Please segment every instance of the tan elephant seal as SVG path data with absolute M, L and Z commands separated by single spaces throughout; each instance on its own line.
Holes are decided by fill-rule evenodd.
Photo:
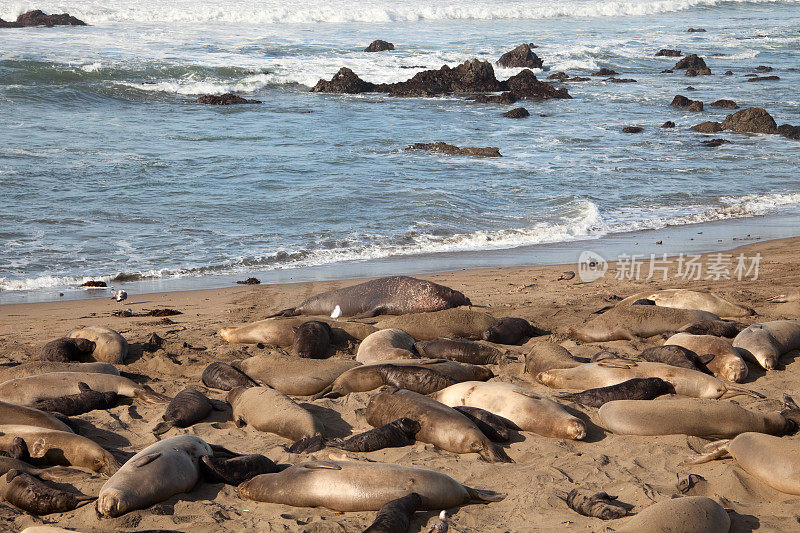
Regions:
M 247 425 L 258 431 L 273 433 L 294 441 L 322 434 L 324 429 L 323 423 L 311 413 L 282 393 L 276 390 L 264 387 L 237 387 L 229 392 L 227 398 L 233 409 L 233 419 L 237 426 Z
M 721 317 L 741 317 L 756 314 L 752 308 L 734 303 L 708 291 L 700 291 L 685 289 L 663 289 L 665 290 L 647 291 L 639 292 L 621 301 L 617 305 L 629 305 L 640 299 L 652 300 L 658 306 L 683 309 L 692 309 L 706 311 Z
M 78 384 L 85 383 L 92 390 L 98 392 L 114 392 L 119 395 L 134 398 L 145 403 L 156 403 L 170 401 L 165 396 L 146 389 L 127 378 L 121 376 L 106 374 L 67 372 L 54 372 L 15 379 L 0 384 L 0 400 L 21 405 L 33 405 L 38 401 L 59 398 L 65 396 L 78 394 L 82 391 Z
M 456 384 L 431 395 L 435 399 L 451 407 L 462 406 L 476 407 L 488 411 L 509 421 L 518 429 L 533 432 L 543 436 L 579 440 L 586 437 L 586 429 L 583 421 L 571 415 L 558 403 L 517 385 L 501 382 L 483 382 L 474 381 Z
M 748 326 L 733 339 L 733 346 L 739 349 L 744 358 L 760 365 L 765 369 L 770 370 L 776 367 L 781 356 L 786 353 L 800 348 L 800 321 L 794 320 L 776 320 Z
M 371 398 L 366 410 L 366 421 L 375 428 L 403 417 L 407 417 L 418 422 L 421 427 L 415 437 L 417 441 L 433 444 L 441 449 L 455 453 L 477 453 L 488 462 L 512 462 L 503 449 L 490 441 L 471 420 L 459 412 L 429 397 L 414 392 L 393 387 L 388 387 Z
M 747 377 L 749 371 L 746 363 L 739 353 L 729 341 L 715 336 L 707 335 L 694 335 L 686 333 L 679 333 L 666 340 L 664 344 L 680 346 L 694 352 L 700 356 L 714 355 L 712 359 L 703 361 L 707 369 L 728 381 L 740 383 Z
M 525 364 L 524 373 L 535 376 L 541 372 L 557 368 L 571 368 L 583 364 L 574 358 L 570 352 L 565 348 L 555 343 L 547 341 L 536 341 L 525 358 Z
M 615 521 L 614 527 L 618 533 L 729 533 L 731 522 L 726 510 L 712 499 L 704 496 L 685 496 L 659 502 L 640 511 L 634 516 L 624 521 L 618 528 Z
M 416 340 L 406 332 L 399 329 L 390 328 L 380 330 L 370 335 L 362 341 L 358 348 L 356 360 L 362 363 L 373 363 L 399 359 L 408 359 L 419 358 L 417 354 L 413 351 Z
M 97 510 L 100 515 L 108 517 L 117 517 L 134 510 L 146 508 L 163 501 L 177 494 L 188 492 L 195 486 L 200 476 L 199 463 L 201 457 L 213 455 L 212 448 L 203 440 L 193 435 L 179 435 L 162 440 L 147 447 L 128 460 L 101 488 L 97 504 Z
M 240 485 L 238 491 L 241 497 L 257 501 L 304 507 L 323 507 L 342 512 L 376 511 L 389 502 L 413 492 L 420 495 L 422 502 L 422 509 L 435 510 L 452 508 L 474 502 L 485 503 L 503 500 L 505 496 L 468 487 L 457 482 L 448 476 L 434 471 L 378 462 L 344 461 L 316 461 L 296 465 L 276 474 L 262 474 Z
M 324 318 L 297 317 L 295 318 L 271 318 L 244 325 L 239 327 L 228 327 L 220 329 L 218 333 L 227 342 L 237 344 L 253 344 L 262 343 L 269 346 L 286 347 L 293 346 L 295 329 L 310 321 L 319 321 L 327 323 L 332 329 L 332 342 L 340 344 L 352 339 L 357 340 L 362 340 L 377 330 L 374 326 L 357 322 L 341 321 Z
M 471 339 L 481 339 L 483 333 L 497 322 L 494 317 L 486 313 L 463 308 L 457 308 L 433 312 L 415 313 L 392 317 L 381 320 L 375 326 L 380 329 L 386 329 L 393 328 L 402 330 L 418 340 L 433 340 L 441 337 Z
M 343 373 L 355 367 L 361 366 L 357 361 L 338 359 L 327 359 L 321 360 L 296 357 L 277 357 L 269 355 L 260 355 L 233 362 L 232 366 L 260 384 L 271 387 L 285 394 L 293 396 L 310 396 L 318 393 L 327 387 Z
M 22 460 L 0 455 L 0 476 L 4 476 L 8 472 L 12 470 L 16 470 L 29 473 L 44 480 L 56 481 L 75 477 L 84 478 L 91 475 L 81 470 L 60 466 L 37 468 Z
M 796 424 L 779 413 L 758 413 L 742 408 L 738 404 L 723 400 L 688 398 L 665 398 L 657 400 L 619 400 L 606 403 L 598 410 L 598 418 L 601 426 L 613 433 L 631 435 L 664 435 L 681 434 L 706 438 L 723 438 L 732 437 L 745 432 L 758 432 L 776 435 L 784 435 L 796 429 Z
M 95 346 L 91 356 L 95 361 L 116 364 L 124 364 L 126 358 L 128 354 L 129 348 L 127 340 L 119 333 L 109 328 L 100 326 L 83 326 L 74 329 L 66 335 L 70 338 L 82 338 L 87 339 L 95 343 Z
M 678 331 L 683 327 L 701 321 L 721 321 L 718 316 L 705 311 L 672 308 L 668 307 L 636 305 L 637 306 L 617 306 L 598 316 L 591 319 L 581 326 L 568 329 L 568 335 L 573 339 L 584 342 L 600 342 L 618 340 L 634 340 L 650 337 L 664 333 Z
M 0 368 L 0 384 L 13 379 L 54 372 L 76 372 L 97 373 L 113 375 L 119 375 L 118 369 L 113 365 L 109 363 L 95 362 L 90 363 L 70 362 L 36 361 L 31 361 L 11 367 Z
M 72 429 L 49 413 L 35 409 L 27 407 L 0 401 L 0 423 L 11 425 L 23 425 L 32 426 L 73 433 Z

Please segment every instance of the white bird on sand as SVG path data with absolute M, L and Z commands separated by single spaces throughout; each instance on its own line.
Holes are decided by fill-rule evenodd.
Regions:
M 432 525 L 428 531 L 428 533 L 446 533 L 449 527 L 447 517 L 446 511 L 440 511 L 439 517 Z
M 339 305 L 336 305 L 333 311 L 330 316 L 332 318 L 339 318 L 341 315 L 342 314 L 341 309 Z
M 117 302 L 121 302 L 127 299 L 127 293 L 125 290 L 121 289 L 117 291 L 116 292 L 112 286 L 111 290 L 112 294 L 112 298 L 115 298 Z

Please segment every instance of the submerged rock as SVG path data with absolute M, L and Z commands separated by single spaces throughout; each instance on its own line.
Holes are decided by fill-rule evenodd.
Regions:
M 719 138 L 716 138 L 708 140 L 703 141 L 699 144 L 706 147 L 717 147 L 723 144 L 731 143 L 731 141 L 725 139 Z
M 525 69 L 516 75 L 511 77 L 503 84 L 511 94 L 518 98 L 541 99 L 572 99 L 566 88 L 557 89 L 552 85 L 538 80 L 531 70 Z
M 769 76 L 755 76 L 749 77 L 748 82 L 773 81 L 777 81 L 780 80 L 780 77 L 776 75 L 771 75 Z
M 701 32 L 705 32 L 707 31 L 703 28 L 690 28 L 686 31 L 690 33 Z
M 263 102 L 256 100 L 249 100 L 230 93 L 228 93 L 221 95 L 213 95 L 209 94 L 199 97 L 195 102 L 200 104 L 213 105 L 227 105 L 250 104 L 259 104 Z
M 375 90 L 375 85 L 371 83 L 363 81 L 350 69 L 346 67 L 342 67 L 332 78 L 329 82 L 321 78 L 316 85 L 311 90 L 311 92 L 320 92 L 344 94 L 358 94 Z
M 529 116 L 531 114 L 524 107 L 520 107 L 511 110 L 507 112 L 503 113 L 503 116 L 509 118 L 524 118 Z
M 687 75 L 710 75 L 711 71 L 707 66 L 704 59 L 695 54 L 691 54 L 683 58 L 677 62 L 673 69 L 678 70 L 687 69 Z
M 643 130 L 643 128 L 638 126 L 627 126 L 629 127 L 624 127 L 622 130 L 623 133 L 630 133 L 628 134 L 641 133 Z
M 783 124 L 777 128 L 776 133 L 784 137 L 794 140 L 800 140 L 800 126 L 795 126 L 787 124 Z
M 710 104 L 711 107 L 727 109 L 737 109 L 740 107 L 734 101 L 725 99 L 720 99 Z
M 421 150 L 428 151 L 450 155 L 464 155 L 484 157 L 501 157 L 498 147 L 487 147 L 483 148 L 475 147 L 468 147 L 462 148 L 442 142 L 436 142 L 434 143 L 415 143 L 406 147 L 405 150 Z
M 672 121 L 668 121 L 663 124 L 662 124 L 661 128 L 675 128 L 676 124 Z
M 765 110 L 761 108 L 750 107 L 732 114 L 726 117 L 722 124 L 722 129 L 742 133 L 776 133 L 777 129 L 777 124 L 771 115 Z
M 39 10 L 32 10 L 18 16 L 15 22 L 6 22 L 0 18 L 0 28 L 12 28 L 38 26 L 45 26 L 50 27 L 59 25 L 82 26 L 86 26 L 86 23 L 81 20 L 66 13 L 49 15 Z
M 531 51 L 532 44 L 522 44 L 514 49 L 502 55 L 497 62 L 498 65 L 507 68 L 515 68 L 519 67 L 530 68 L 542 68 L 543 62 L 536 54 Z
M 704 106 L 702 101 L 695 100 L 691 100 L 684 96 L 680 95 L 676 95 L 670 105 L 671 107 L 675 107 L 686 110 L 691 111 L 697 111 L 695 112 L 703 111 Z
M 654 55 L 657 57 L 680 57 L 682 54 L 680 50 L 670 49 L 661 49 Z
M 603 67 L 591 75 L 594 76 L 613 76 L 618 74 L 619 73 L 611 69 Z
M 375 40 L 362 51 L 367 52 L 377 52 L 393 50 L 396 48 L 392 43 L 382 40 Z
M 774 69 L 771 67 L 763 65 L 758 65 L 754 70 L 757 72 L 772 72 Z
M 568 74 L 562 71 L 560 71 L 555 73 L 548 76 L 548 79 L 562 81 L 568 80 L 569 76 Z
M 722 123 L 718 122 L 711 121 L 707 121 L 691 127 L 693 131 L 701 133 L 715 133 L 719 132 L 723 130 Z

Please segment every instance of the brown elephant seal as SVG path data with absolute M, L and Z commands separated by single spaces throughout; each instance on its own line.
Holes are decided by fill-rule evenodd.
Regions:
M 331 344 L 332 330 L 328 323 L 316 320 L 312 320 L 304 323 L 294 328 L 293 347 L 294 352 L 297 357 L 318 359 L 326 357 Z
M 416 435 L 416 440 L 432 444 L 441 449 L 455 453 L 477 453 L 488 462 L 512 462 L 503 449 L 490 441 L 475 424 L 462 414 L 434 399 L 414 392 L 392 387 L 388 387 L 371 398 L 366 410 L 366 419 L 369 424 L 375 427 L 383 425 L 402 417 L 407 417 L 418 422 L 421 426 Z
M 195 486 L 199 478 L 199 461 L 202 456 L 214 454 L 211 448 L 203 439 L 190 435 L 179 435 L 162 440 L 145 448 L 128 460 L 101 488 L 97 502 L 97 510 L 100 515 L 106 517 L 119 517 L 133 510 L 144 509 L 178 494 L 188 492 Z
M 19 425 L 0 425 L 0 450 L 7 451 L 16 437 L 22 438 L 29 445 L 31 457 L 45 464 L 72 466 L 83 468 L 109 475 L 113 474 L 120 465 L 110 453 L 91 440 L 70 432 Z
M 776 320 L 748 326 L 733 339 L 733 346 L 740 349 L 740 352 L 745 359 L 758 364 L 768 371 L 777 367 L 778 361 L 782 355 L 790 351 L 800 348 L 800 321 L 794 320 Z
M 435 311 L 470 305 L 470 300 L 460 292 L 432 282 L 406 276 L 394 276 L 375 279 L 359 284 L 325 292 L 307 299 L 298 306 L 281 311 L 274 316 L 316 315 L 330 316 L 338 306 L 342 317 L 369 317 L 381 315 L 399 315 L 409 313 Z
M 269 355 L 260 355 L 233 362 L 233 366 L 260 384 L 271 387 L 285 394 L 296 396 L 310 396 L 318 393 L 327 387 L 342 374 L 350 369 L 361 365 L 357 361 L 338 359 L 327 359 L 321 360 L 296 357 L 277 357 Z
M 54 399 L 82 392 L 78 384 L 83 383 L 89 386 L 92 390 L 102 392 L 114 392 L 121 396 L 130 397 L 146 403 L 158 403 L 168 401 L 165 396 L 146 389 L 127 378 L 114 375 L 71 372 L 55 372 L 11 380 L 0 384 L 0 400 L 23 405 L 32 405 L 41 400 Z
M 608 311 L 591 319 L 580 327 L 568 329 L 568 335 L 573 339 L 584 342 L 600 342 L 618 340 L 635 340 L 654 336 L 662 333 L 676 331 L 684 326 L 704 320 L 712 321 L 720 320 L 718 316 L 705 311 L 681 309 L 657 306 L 616 306 Z
M 465 363 L 482 365 L 499 363 L 502 356 L 501 351 L 494 347 L 464 339 L 439 338 L 429 341 L 419 341 L 414 344 L 415 351 L 421 356 L 436 359 L 440 358 Z
M 522 318 L 514 317 L 505 317 L 500 319 L 482 333 L 481 338 L 485 341 L 508 345 L 516 345 L 523 344 L 527 339 L 538 336 L 545 335 L 544 331 L 531 325 L 528 321 Z
M 331 439 L 325 442 L 329 446 L 355 452 L 371 452 L 390 447 L 401 447 L 411 445 L 416 442 L 415 436 L 421 428 L 418 422 L 409 418 L 403 417 L 383 425 L 345 439 Z
M 295 317 L 297 318 L 271 318 L 255 322 L 238 327 L 228 327 L 220 329 L 218 333 L 222 338 L 228 342 L 236 344 L 254 344 L 261 343 L 268 346 L 285 347 L 293 346 L 295 333 L 294 329 L 309 321 L 326 322 L 331 328 L 331 342 L 335 344 L 343 344 L 351 340 L 362 340 L 377 330 L 374 326 L 357 322 L 341 321 L 324 318 Z
M 7 453 L 11 458 L 24 461 L 28 461 L 32 459 L 31 458 L 29 450 L 25 441 L 20 437 L 15 437 L 12 442 L 11 446 L 9 446 L 8 451 L 2 453 Z
M 356 361 L 366 364 L 399 359 L 409 359 L 418 358 L 418 355 L 413 352 L 413 348 L 416 340 L 406 332 L 399 329 L 390 328 L 380 330 L 370 335 L 361 342 L 358 348 L 356 356 Z
M 742 383 L 749 373 L 748 368 L 744 360 L 730 342 L 721 338 L 709 335 L 694 335 L 686 333 L 678 333 L 666 340 L 664 344 L 680 346 L 703 356 L 713 355 L 715 357 L 703 361 L 707 369 L 717 376 L 732 382 Z
M 31 361 L 14 366 L 0 368 L 0 384 L 13 379 L 54 372 L 77 372 L 96 373 L 114 375 L 119 375 L 119 372 L 114 365 L 107 363 L 103 363 L 93 362 L 89 363 L 69 362 L 70 363 L 47 361 Z
M 422 500 L 419 494 L 413 492 L 407 495 L 388 502 L 381 507 L 373 523 L 364 530 L 364 533 L 407 533 L 410 527 L 411 519 L 415 513 L 422 505 Z
M 766 414 L 749 411 L 732 402 L 709 399 L 687 398 L 665 398 L 653 401 L 631 400 L 619 400 L 606 403 L 599 409 L 598 416 L 601 426 L 614 433 L 630 435 L 663 435 L 680 434 L 708 438 L 732 437 L 741 433 L 753 431 L 778 435 L 783 435 L 796 429 L 797 425 L 779 413 Z
M 696 353 L 690 349 L 667 342 L 661 346 L 650 347 L 644 350 L 635 358 L 644 361 L 661 363 L 692 370 L 696 370 L 708 373 L 709 371 L 705 366 L 704 361 L 709 361 L 711 357 L 701 357 Z M 592 362 L 600 361 L 593 357 Z
M 696 335 L 711 335 L 719 337 L 734 338 L 745 326 L 737 322 L 722 320 L 704 320 L 696 322 L 680 328 L 679 332 L 683 332 Z
M 618 533 L 729 533 L 731 521 L 728 512 L 713 499 L 702 496 L 685 496 L 659 502 L 640 511 L 634 516 L 628 519 L 617 527 L 615 522 L 615 528 Z
M 365 392 L 373 390 L 387 384 L 385 380 L 388 373 L 381 371 L 388 365 L 395 367 L 405 366 L 429 369 L 459 382 L 464 381 L 484 381 L 494 376 L 491 370 L 481 366 L 458 363 L 454 361 L 427 359 L 405 359 L 358 366 L 343 373 L 328 387 L 319 392 L 314 398 L 326 397 L 335 398 L 355 392 Z
M 41 468 L 37 468 L 33 466 L 26 461 L 10 457 L 6 457 L 0 454 L 0 477 L 12 470 L 17 470 L 29 473 L 45 480 L 52 480 L 56 481 L 64 478 L 78 476 L 84 477 L 88 474 L 80 470 L 60 466 Z
M 619 302 L 617 306 L 632 304 L 639 299 L 647 299 L 652 301 L 658 306 L 683 309 L 692 309 L 706 311 L 721 317 L 741 317 L 756 314 L 752 308 L 731 302 L 709 291 L 700 291 L 685 289 L 663 289 L 665 290 L 647 291 L 637 293 Z
M 0 401 L 0 423 L 4 424 L 23 425 L 32 426 L 68 432 L 74 432 L 67 425 L 49 413 L 33 408 Z
M 259 454 L 249 454 L 229 458 L 204 455 L 200 458 L 200 471 L 204 479 L 211 483 L 223 483 L 236 486 L 260 474 L 275 473 L 281 471 L 281 468 L 268 458 Z
M 584 516 L 599 518 L 605 520 L 618 519 L 627 516 L 627 509 L 618 502 L 616 496 L 611 496 L 604 492 L 593 492 L 575 488 L 571 490 L 567 495 L 565 500 L 569 508 Z
M 424 366 L 404 366 L 388 364 L 383 364 L 377 371 L 385 384 L 396 387 L 409 390 L 423 394 L 429 394 L 458 383 L 455 379 Z
M 188 387 L 181 391 L 171 400 L 166 409 L 165 413 L 162 417 L 163 421 L 159 423 L 154 427 L 153 432 L 156 435 L 160 435 L 166 432 L 173 427 L 186 428 L 206 418 L 214 408 L 214 405 L 208 397 L 195 389 Z
M 86 383 L 79 382 L 78 386 L 80 393 L 72 395 L 68 395 L 58 398 L 51 398 L 37 401 L 31 406 L 40 410 L 67 416 L 73 416 L 86 413 L 95 410 L 107 410 L 117 405 L 118 397 L 117 393 L 112 391 L 102 392 L 92 390 Z
M 535 376 L 541 372 L 555 368 L 570 368 L 583 364 L 575 359 L 567 349 L 555 343 L 547 341 L 538 341 L 533 344 L 530 351 L 525 358 L 525 364 L 524 373 Z
M 694 370 L 653 362 L 637 362 L 629 360 L 610 360 L 593 363 L 586 363 L 578 367 L 566 369 L 553 369 L 540 373 L 536 379 L 541 383 L 552 388 L 581 390 L 611 386 L 636 378 L 657 377 L 672 384 L 677 394 L 690 397 L 715 399 L 743 394 L 758 397 L 764 396 L 749 390 L 732 386 L 710 375 Z
M 273 433 L 294 441 L 304 438 L 322 434 L 324 429 L 323 424 L 311 413 L 296 403 L 286 395 L 276 390 L 264 387 L 233 388 L 228 394 L 227 400 L 233 408 L 233 419 L 238 427 L 247 425 L 258 431 Z
M 504 420 L 500 417 L 484 409 L 470 406 L 454 406 L 453 408 L 468 418 L 493 442 L 507 442 L 510 436 Z
M 670 383 L 659 378 L 635 378 L 612 386 L 590 389 L 582 392 L 559 394 L 556 398 L 572 401 L 584 405 L 598 408 L 609 402 L 619 400 L 651 400 L 659 396 L 675 393 L 675 387 Z
M 51 486 L 29 473 L 17 470 L 11 470 L 0 481 L 0 494 L 7 502 L 28 513 L 37 516 L 71 511 L 96 499 L 95 497 L 60 490 Z
M 314 461 L 295 465 L 279 473 L 260 475 L 240 485 L 238 491 L 242 498 L 258 501 L 304 507 L 322 507 L 343 512 L 376 511 L 389 502 L 413 492 L 420 495 L 422 502 L 421 509 L 446 509 L 474 502 L 483 503 L 502 500 L 504 495 L 474 489 L 461 484 L 446 475 L 437 472 L 387 463 L 352 461 Z
M 480 339 L 483 333 L 497 321 L 494 317 L 486 313 L 464 308 L 456 308 L 433 312 L 415 313 L 386 318 L 377 322 L 376 327 L 380 329 L 400 329 L 418 340 L 431 340 L 442 337 L 470 339 Z
M 204 369 L 201 378 L 202 383 L 206 386 L 210 388 L 227 391 L 237 387 L 257 386 L 257 383 L 241 371 L 226 363 L 217 361 L 210 364 Z
M 109 328 L 100 326 L 83 326 L 70 331 L 66 337 L 87 339 L 95 343 L 95 347 L 90 357 L 95 361 L 116 364 L 124 364 L 126 358 L 128 354 L 129 348 L 127 340 L 119 333 Z
M 91 340 L 80 338 L 59 338 L 44 345 L 39 355 L 40 360 L 44 361 L 65 362 L 76 362 L 88 360 L 95 348 L 95 343 Z
M 585 422 L 571 415 L 558 403 L 520 386 L 502 382 L 465 382 L 451 386 L 436 393 L 431 396 L 446 405 L 453 407 L 460 405 L 476 407 L 486 410 L 511 422 L 516 429 L 533 432 L 543 436 L 579 440 L 585 438 L 586 434 Z

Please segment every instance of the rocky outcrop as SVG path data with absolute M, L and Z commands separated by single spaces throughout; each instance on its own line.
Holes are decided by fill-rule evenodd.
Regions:
M 313 92 L 320 92 L 344 94 L 357 94 L 365 92 L 370 92 L 375 90 L 375 85 L 371 83 L 363 81 L 350 69 L 343 67 L 328 81 L 322 79 L 310 90 Z
M 719 138 L 715 138 L 709 140 L 701 141 L 700 145 L 707 147 L 717 147 L 723 144 L 727 144 L 732 142 L 725 139 Z
M 777 128 L 776 133 L 784 137 L 794 140 L 800 140 L 800 126 L 795 126 L 787 124 L 783 124 Z
M 613 76 L 618 74 L 619 73 L 611 69 L 603 67 L 597 71 L 590 75 L 593 76 Z
M 79 285 L 79 287 L 98 288 L 103 288 L 107 287 L 107 283 L 105 281 L 95 280 L 89 280 Z
M 718 122 L 711 121 L 707 121 L 691 127 L 693 131 L 701 133 L 717 133 L 723 130 L 722 123 Z
M 395 46 L 391 43 L 383 40 L 375 40 L 362 51 L 367 52 L 377 52 L 394 50 Z
M 676 124 L 672 121 L 668 121 L 663 124 L 662 124 L 661 128 L 675 128 Z
M 728 76 L 732 76 L 734 73 L 730 70 L 726 71 L 723 75 Z
M 690 33 L 702 32 L 706 32 L 707 31 L 703 28 L 690 28 L 686 31 Z
M 538 80 L 531 70 L 525 69 L 502 84 L 511 94 L 518 98 L 539 99 L 570 99 L 571 97 L 565 88 L 558 89 L 547 83 Z
M 736 102 L 731 100 L 725 99 L 720 99 L 710 104 L 711 107 L 726 109 L 738 109 L 739 107 Z
M 502 55 L 497 62 L 499 66 L 507 68 L 542 68 L 544 62 L 531 50 L 532 44 L 522 44 L 514 49 Z
M 574 77 L 569 79 L 568 81 L 575 82 L 580 82 L 589 81 L 592 79 L 588 77 L 582 77 L 576 76 Z
M 503 113 L 503 116 L 507 118 L 515 118 L 515 119 L 528 117 L 531 114 L 524 107 L 520 107 L 511 110 L 507 112 Z
M 629 127 L 624 127 L 622 130 L 623 133 L 633 134 L 637 133 L 641 133 L 643 130 L 643 128 L 638 126 L 627 126 Z
M 682 54 L 680 50 L 670 49 L 661 49 L 654 55 L 657 57 L 680 57 Z
M 484 95 L 482 94 L 475 97 L 474 101 L 478 103 L 495 103 L 507 105 L 511 105 L 517 101 L 517 98 L 510 92 L 506 91 L 498 95 Z
M 569 79 L 569 75 L 564 72 L 560 71 L 555 73 L 548 76 L 548 79 L 553 80 L 564 81 L 568 79 Z
M 748 82 L 774 81 L 776 81 L 780 80 L 780 77 L 776 75 L 771 75 L 769 76 L 755 76 L 749 77 Z
M 200 104 L 215 105 L 228 105 L 251 104 L 259 104 L 263 102 L 256 100 L 249 100 L 230 93 L 228 93 L 221 95 L 213 95 L 209 94 L 199 97 L 195 102 Z
M 695 54 L 691 54 L 678 61 L 674 67 L 674 70 L 680 70 L 685 69 L 687 76 L 710 75 L 711 71 L 707 66 L 704 59 Z
M 763 65 L 758 65 L 754 70 L 757 72 L 772 72 L 774 69 L 771 67 Z
M 696 100 L 691 100 L 684 96 L 680 95 L 676 95 L 670 105 L 671 106 L 690 111 L 703 111 L 704 106 L 702 101 Z
M 236 284 L 245 285 L 257 285 L 261 283 L 259 279 L 254 277 L 250 277 L 244 280 L 238 280 L 237 279 Z
M 86 26 L 86 23 L 81 20 L 66 13 L 49 15 L 39 10 L 32 10 L 18 16 L 15 22 L 7 22 L 0 19 L 0 28 L 6 28 L 38 26 L 45 26 L 50 27 L 59 25 L 82 26 Z
M 732 114 L 725 118 L 722 124 L 722 129 L 742 133 L 762 133 L 767 134 L 776 133 L 777 129 L 777 124 L 771 115 L 762 108 L 750 107 Z
M 612 77 L 605 80 L 614 83 L 637 83 L 637 80 L 628 78 L 618 78 Z
M 434 143 L 415 143 L 406 147 L 405 150 L 409 151 L 414 150 L 419 150 L 428 151 L 450 155 L 465 155 L 483 157 L 501 157 L 498 147 L 487 147 L 483 148 L 475 147 L 468 147 L 462 148 L 442 142 L 436 142 Z

